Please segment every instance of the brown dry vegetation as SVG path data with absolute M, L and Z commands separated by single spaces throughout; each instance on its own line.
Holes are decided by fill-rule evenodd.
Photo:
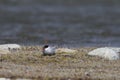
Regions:
M 50 56 L 42 56 L 41 53 L 41 47 L 37 46 L 30 47 L 30 46 L 28 47 L 22 47 L 22 49 L 17 51 L 11 51 L 12 54 L 6 54 L 0 55 L 0 77 L 13 78 L 11 79 L 20 78 L 36 79 L 43 80 L 81 80 L 120 80 L 120 60 L 112 61 L 107 60 L 97 57 L 92 57 L 87 55 L 88 52 L 95 48 L 78 48 L 76 53 L 59 53 L 59 51 L 56 55 Z

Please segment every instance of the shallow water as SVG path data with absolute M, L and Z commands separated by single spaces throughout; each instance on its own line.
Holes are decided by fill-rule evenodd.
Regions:
M 120 1 L 118 0 L 100 0 L 102 1 L 96 0 L 88 0 L 83 1 L 77 0 L 50 0 L 52 1 L 46 0 L 10 0 L 4 1 L 6 0 L 1 0 L 0 3 L 0 42 L 1 44 L 6 43 L 15 43 L 29 45 L 41 45 L 47 43 L 53 44 L 64 45 L 75 47 L 82 46 L 120 46 L 119 42 L 120 40 Z

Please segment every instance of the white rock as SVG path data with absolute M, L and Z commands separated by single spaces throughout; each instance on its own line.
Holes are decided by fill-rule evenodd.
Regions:
M 9 80 L 11 79 L 5 78 L 0 78 L 0 80 Z
M 107 47 L 113 50 L 118 53 L 120 53 L 120 48 L 118 47 Z
M 89 52 L 88 55 L 95 56 L 97 56 L 105 58 L 111 60 L 115 60 L 119 59 L 119 54 L 112 49 L 105 47 L 101 48 L 98 48 L 94 50 Z
M 76 53 L 77 51 L 77 50 L 65 48 L 58 48 L 56 51 L 56 53 Z
M 20 49 L 22 47 L 20 45 L 16 44 L 2 44 L 1 46 L 0 44 L 0 49 L 6 50 L 13 49 Z

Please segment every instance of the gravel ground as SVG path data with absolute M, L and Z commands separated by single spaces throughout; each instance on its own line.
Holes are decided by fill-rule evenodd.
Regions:
M 94 49 L 95 48 L 79 48 L 73 49 L 77 51 L 74 53 L 65 53 L 57 52 L 57 54 L 52 56 L 45 56 L 41 55 L 41 47 L 37 46 L 25 46 L 27 47 L 22 47 L 22 49 L 21 50 L 11 51 L 11 54 L 4 54 L 0 55 L 0 77 L 3 78 L 3 77 L 13 79 L 21 78 L 26 79 L 30 79 L 49 80 L 88 80 L 120 80 L 120 60 L 111 61 L 107 60 L 97 57 L 92 57 L 87 55 L 88 52 Z

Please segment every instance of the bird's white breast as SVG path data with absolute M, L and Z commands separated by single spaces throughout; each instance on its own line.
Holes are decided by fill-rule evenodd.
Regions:
M 47 54 L 51 54 L 55 53 L 55 51 L 54 47 L 49 47 L 45 49 L 45 53 Z

